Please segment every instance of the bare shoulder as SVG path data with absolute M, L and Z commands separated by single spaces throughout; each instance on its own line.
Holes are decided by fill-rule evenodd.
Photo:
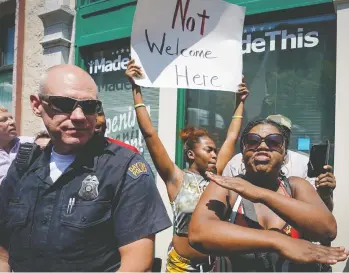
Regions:
M 293 184 L 299 186 L 297 185 L 301 185 L 304 184 L 309 185 L 309 182 L 303 178 L 295 176 L 292 176 L 288 178 L 289 182 L 291 185 L 292 186 Z
M 316 191 L 312 185 L 306 180 L 304 178 L 292 176 L 288 178 L 290 185 L 295 196 L 295 197 L 300 195 L 304 196 L 308 195 L 310 198 L 310 195 L 315 194 L 316 194 Z

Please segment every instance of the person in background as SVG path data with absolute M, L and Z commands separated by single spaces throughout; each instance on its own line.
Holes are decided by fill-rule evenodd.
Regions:
M 106 124 L 106 120 L 105 115 L 103 109 L 97 114 L 96 122 L 95 133 L 95 135 L 102 136 L 103 136 L 104 138 L 107 127 Z M 135 152 L 139 154 L 139 152 L 137 148 L 129 144 L 125 143 L 121 141 L 110 137 L 105 137 L 109 140 L 108 141 L 122 146 Z
M 34 141 L 37 145 L 39 145 L 42 150 L 46 147 L 50 140 L 50 137 L 47 131 L 45 130 L 43 130 L 36 134 Z
M 13 163 L 0 188 L 0 271 L 61 272 L 91 271 L 96 272 L 114 271 L 129 272 L 145 272 L 151 270 L 154 257 L 155 234 L 171 226 L 171 222 L 157 188 L 150 168 L 146 161 L 138 154 L 95 134 L 96 117 L 101 107 L 101 102 L 97 98 L 97 86 L 91 76 L 85 71 L 75 65 L 58 65 L 48 69 L 41 79 L 39 92 L 30 96 L 31 104 L 34 114 L 42 119 L 51 137 L 51 141 L 27 169 L 22 179 L 18 179 L 18 170 Z
M 309 157 L 303 154 L 298 153 L 288 149 L 286 155 L 285 161 L 283 166 L 281 170 L 283 174 L 287 177 L 295 176 L 300 177 L 308 181 L 316 188 L 319 195 L 326 205 L 331 212 L 333 209 L 333 191 L 336 186 L 336 180 L 333 174 L 333 169 L 331 165 L 324 166 L 325 173 L 316 178 L 309 178 L 307 175 L 308 169 L 308 165 Z M 223 172 L 223 176 L 233 177 L 245 174 L 245 165 L 242 158 L 242 153 L 239 153 L 232 158 L 225 167 Z M 268 120 L 271 120 L 281 125 L 287 134 L 290 140 L 292 124 L 290 120 L 286 117 L 281 115 L 272 115 L 267 117 Z
M 101 109 L 101 110 L 97 115 L 96 119 L 96 123 L 95 134 L 99 135 L 100 136 L 104 136 L 106 131 L 107 125 L 106 127 L 106 122 L 105 115 L 103 109 Z
M 18 137 L 17 134 L 16 125 L 13 117 L 6 108 L 0 105 L 0 184 L 6 175 L 9 168 L 11 164 L 15 158 L 19 149 L 21 143 L 29 142 L 32 143 L 34 139 L 33 137 Z
M 335 218 L 327 208 L 309 182 L 302 178 L 293 176 L 288 179 L 280 171 L 285 159 L 289 143 L 289 135 L 281 125 L 271 120 L 262 119 L 250 122 L 244 130 L 240 141 L 245 165 L 245 174 L 240 177 L 224 177 L 207 172 L 207 176 L 211 181 L 201 198 L 193 214 L 189 229 L 189 241 L 194 248 L 204 253 L 230 257 L 221 259 L 217 263 L 214 271 L 235 272 L 279 272 L 283 271 L 292 272 L 320 271 L 322 264 L 333 264 L 347 259 L 349 252 L 341 247 L 327 247 L 315 244 L 303 239 L 305 237 L 316 241 L 325 242 L 334 240 L 337 234 L 337 226 Z
M 188 228 L 192 213 L 201 195 L 209 183 L 204 172 L 209 171 L 221 173 L 225 165 L 234 154 L 235 142 L 238 137 L 242 121 L 242 116 L 245 100 L 248 95 L 248 91 L 244 81 L 239 87 L 239 91 L 236 97 L 236 106 L 232 121 L 228 130 L 226 139 L 218 155 L 216 145 L 206 130 L 189 127 L 183 130 L 180 135 L 184 146 L 184 152 L 186 159 L 189 164 L 189 168 L 184 170 L 180 169 L 170 158 L 157 133 L 153 125 L 143 100 L 141 88 L 135 84 L 134 79 L 142 75 L 141 68 L 131 60 L 128 65 L 126 73 L 132 85 L 132 89 L 135 107 L 138 123 L 155 166 L 159 174 L 166 185 L 167 191 L 174 214 L 174 235 L 169 248 L 166 272 L 192 272 L 209 271 L 212 267 L 214 260 L 207 255 L 201 253 L 190 246 L 188 240 Z

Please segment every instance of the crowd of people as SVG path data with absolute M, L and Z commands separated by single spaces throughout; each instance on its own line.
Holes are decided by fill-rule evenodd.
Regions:
M 74 65 L 59 65 L 48 69 L 40 81 L 40 89 L 29 97 L 33 113 L 42 120 L 47 129 L 30 138 L 18 137 L 14 120 L 7 109 L 0 107 L 0 271 L 100 271 L 141 272 L 153 270 L 155 234 L 173 225 L 174 233 L 168 249 L 166 272 L 308 271 L 315 272 L 331 271 L 331 265 L 347 259 L 349 252 L 343 247 L 330 246 L 337 233 L 336 220 L 332 214 L 333 192 L 337 184 L 330 165 L 325 166 L 322 174 L 315 178 L 307 177 L 307 157 L 288 149 L 293 125 L 287 117 L 275 115 L 249 122 L 241 133 L 244 108 L 249 92 L 244 77 L 236 93 L 236 104 L 224 143 L 219 150 L 207 130 L 190 127 L 184 128 L 180 134 L 188 167 L 182 170 L 170 158 L 153 125 L 143 100 L 141 88 L 133 80 L 142 76 L 142 69 L 131 60 L 127 67 L 126 75 L 130 80 L 138 123 L 155 167 L 166 186 L 174 217 L 172 223 L 157 189 L 151 169 L 136 148 L 115 139 L 105 137 L 106 124 L 101 101 L 97 97 L 97 85 L 88 73 Z M 241 153 L 236 155 L 235 148 L 239 139 Z

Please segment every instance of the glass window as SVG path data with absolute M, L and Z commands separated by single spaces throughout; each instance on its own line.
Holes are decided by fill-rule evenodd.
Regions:
M 15 26 L 15 15 L 7 15 L 0 19 L 0 68 L 1 66 L 12 65 L 14 62 L 14 48 Z
M 14 63 L 14 41 L 15 27 L 13 26 L 8 28 L 7 29 L 7 36 L 5 40 L 6 42 L 4 45 L 4 64 L 2 65 L 10 65 Z
M 256 118 L 264 118 L 272 114 L 281 114 L 290 118 L 293 124 L 290 149 L 308 152 L 309 145 L 303 145 L 310 140 L 310 144 L 321 142 L 328 139 L 334 144 L 335 99 L 336 21 L 334 15 L 327 15 L 246 26 L 244 30 L 243 41 L 244 63 L 243 73 L 250 90 L 250 95 L 246 104 L 244 124 Z M 230 122 L 234 105 L 234 94 L 226 92 L 187 90 L 187 99 L 186 124 L 206 127 L 217 141 L 218 148 L 222 145 Z
M 6 108 L 10 111 L 11 111 L 12 105 L 12 70 L 8 70 L 10 71 L 6 71 L 0 72 L 0 105 L 4 106 Z
M 128 38 L 106 43 L 90 46 L 81 50 L 86 69 L 96 82 L 99 90 L 99 98 L 102 102 L 107 122 L 107 127 L 106 136 L 121 140 L 136 147 L 149 163 L 152 162 L 143 137 L 139 129 L 134 108 L 133 97 L 130 83 L 125 75 L 125 71 L 130 57 L 130 39 Z M 143 97 L 154 126 L 157 130 L 158 124 L 159 102 L 159 90 L 154 88 L 142 88 Z M 155 173 L 153 164 L 150 165 Z
M 233 114 L 233 110 L 235 106 L 235 93 L 229 92 L 221 92 L 206 90 L 187 90 L 187 98 L 186 121 L 187 125 L 206 128 L 216 143 L 217 147 L 221 147 L 225 139 L 228 128 Z
M 11 110 L 12 106 L 12 89 L 14 54 L 14 50 L 15 28 L 15 15 L 11 14 L 0 18 L 0 104 L 10 110 Z

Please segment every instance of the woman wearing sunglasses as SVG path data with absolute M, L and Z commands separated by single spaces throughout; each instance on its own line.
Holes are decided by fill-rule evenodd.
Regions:
M 209 258 L 209 256 L 201 253 L 193 249 L 188 242 L 188 227 L 191 216 L 201 195 L 208 183 L 205 172 L 208 171 L 221 173 L 223 169 L 234 153 L 234 145 L 238 137 L 241 125 L 241 121 L 244 105 L 244 101 L 248 95 L 248 91 L 244 83 L 241 84 L 237 98 L 237 106 L 225 141 L 218 156 L 215 143 L 205 130 L 189 128 L 182 131 L 181 136 L 184 146 L 184 150 L 186 158 L 189 164 L 189 168 L 185 170 L 181 170 L 170 158 L 155 130 L 144 104 L 140 87 L 134 84 L 133 78 L 141 76 L 141 69 L 131 60 L 129 64 L 126 73 L 133 87 L 133 95 L 138 123 L 146 142 L 150 154 L 159 174 L 166 185 L 168 194 L 174 214 L 174 234 L 172 242 L 169 248 L 166 272 L 192 272 L 209 271 L 214 260 Z
M 297 177 L 285 178 L 280 171 L 285 159 L 286 153 L 289 143 L 288 135 L 282 126 L 270 120 L 259 120 L 248 124 L 242 135 L 240 143 L 246 168 L 246 174 L 242 177 L 223 177 L 210 173 L 206 175 L 215 183 L 210 183 L 201 198 L 193 214 L 189 230 L 189 240 L 193 247 L 203 252 L 228 257 L 218 259 L 215 266 L 215 271 L 238 271 L 242 272 L 253 271 L 321 271 L 321 264 L 334 264 L 347 258 L 348 252 L 343 248 L 325 247 L 303 240 L 303 236 L 315 241 L 332 241 L 336 236 L 337 228 L 335 219 L 313 188 L 306 180 Z

